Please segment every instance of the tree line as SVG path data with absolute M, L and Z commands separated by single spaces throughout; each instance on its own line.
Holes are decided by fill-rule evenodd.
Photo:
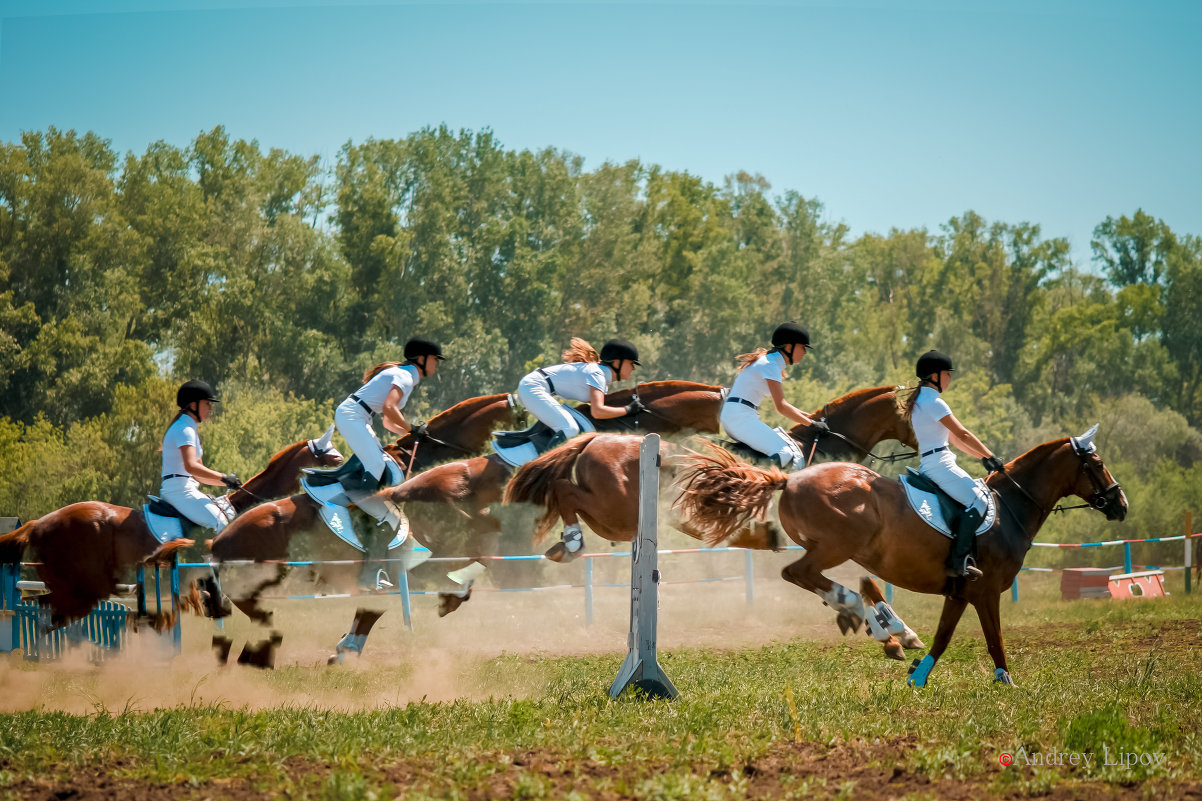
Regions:
M 410 406 L 421 416 L 473 395 L 512 390 L 525 371 L 554 360 L 570 336 L 630 338 L 644 354 L 638 380 L 675 377 L 730 385 L 737 355 L 764 344 L 775 323 L 792 318 L 806 323 L 820 349 L 791 372 L 787 395 L 808 409 L 856 387 L 911 381 L 914 358 L 932 346 L 950 353 L 960 368 L 948 400 L 1005 457 L 1101 418 L 1104 456 L 1160 487 L 1148 499 L 1159 511 L 1133 509 L 1133 521 L 1150 529 L 1197 502 L 1202 404 L 1202 237 L 1177 231 L 1140 209 L 1101 220 L 1093 231 L 1090 265 L 1074 264 L 1066 239 L 1044 237 L 1037 223 L 988 221 L 969 209 L 940 227 L 853 235 L 814 199 L 791 190 L 775 193 L 763 176 L 739 173 L 718 184 L 635 160 L 585 169 L 582 158 L 560 149 L 509 151 L 489 132 L 426 128 L 404 137 L 345 144 L 334 164 L 235 138 L 219 126 L 182 147 L 156 141 L 141 154 L 118 154 L 101 135 L 49 128 L 0 145 L 0 461 L 0 512 L 32 517 L 84 497 L 130 504 L 157 485 L 158 441 L 171 415 L 174 385 L 194 376 L 215 384 L 228 402 L 206 435 L 206 459 L 249 474 L 287 441 L 321 433 L 335 403 L 356 387 L 366 366 L 398 358 L 400 343 L 418 333 L 441 341 L 450 359 Z

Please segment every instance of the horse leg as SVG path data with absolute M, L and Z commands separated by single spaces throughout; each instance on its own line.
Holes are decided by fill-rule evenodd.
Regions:
M 836 552 L 825 543 L 812 544 L 802 558 L 782 569 L 782 578 L 802 588 L 815 593 L 837 613 L 837 623 L 844 636 L 849 631 L 858 631 L 864 619 L 863 600 L 859 594 L 825 577 L 821 571 L 842 564 L 850 554 Z
M 447 573 L 447 577 L 461 585 L 460 589 L 455 591 L 440 591 L 438 595 L 439 601 L 438 616 L 443 617 L 455 611 L 470 599 L 474 581 L 487 570 L 487 565 L 478 558 L 468 562 L 464 567 Z M 484 510 L 471 517 L 472 533 L 468 541 L 467 552 L 474 557 L 489 556 L 495 555 L 496 547 L 502 527 L 501 521 Z
M 995 664 L 994 680 L 998 683 L 1013 686 L 1013 682 L 1008 671 L 1001 632 L 999 600 L 1001 596 L 991 593 L 986 599 L 979 603 L 974 603 L 989 652 Z
M 336 652 L 328 658 L 328 664 L 342 663 L 347 653 L 354 653 L 361 655 L 367 636 L 377 620 L 383 615 L 383 611 L 368 610 L 360 607 L 356 612 L 350 629 L 336 645 Z
M 921 661 L 915 659 L 909 671 L 907 683 L 916 687 L 925 686 L 929 673 L 948 645 L 956 626 L 968 603 L 964 599 L 946 596 L 939 623 L 931 649 Z
M 564 523 L 564 528 L 561 534 L 561 540 L 545 552 L 545 558 L 560 563 L 572 561 L 583 552 L 583 535 L 577 511 L 584 507 L 587 494 L 568 479 L 557 479 L 549 495 L 548 507 L 557 510 Z
M 274 630 L 268 638 L 252 645 L 249 641 L 244 647 L 237 660 L 239 664 L 266 669 L 273 669 L 277 650 L 282 641 L 282 634 Z
M 861 593 L 867 603 L 867 614 L 866 618 L 868 625 L 866 633 L 882 644 L 887 657 L 904 661 L 904 648 L 897 638 L 909 629 L 884 599 L 875 583 L 867 575 L 860 579 Z

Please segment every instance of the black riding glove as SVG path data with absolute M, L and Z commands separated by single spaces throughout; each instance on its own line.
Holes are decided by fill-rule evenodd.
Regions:
M 410 430 L 410 434 L 417 440 L 422 440 L 429 437 L 426 423 L 421 422 L 414 426 Z
M 624 407 L 625 415 L 630 416 L 636 415 L 646 409 L 645 405 L 636 397 L 635 397 Z
M 227 487 L 232 490 L 237 490 L 243 488 L 243 482 L 234 474 L 226 474 L 222 476 L 221 482 Z
M 992 473 L 993 472 L 1004 471 L 1004 463 L 995 455 L 990 455 L 981 459 L 981 463 L 986 470 Z
M 824 434 L 829 433 L 831 429 L 827 423 L 822 420 L 815 419 L 810 422 L 807 430 L 819 434 Z

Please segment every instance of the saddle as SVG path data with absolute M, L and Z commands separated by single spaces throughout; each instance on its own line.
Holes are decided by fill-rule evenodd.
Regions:
M 496 432 L 490 446 L 506 463 L 513 467 L 519 467 L 532 460 L 547 450 L 556 433 L 551 428 L 540 421 L 521 431 L 506 431 Z M 564 407 L 577 423 L 581 433 L 595 432 L 595 428 L 590 420 L 575 408 Z
M 912 467 L 908 467 L 906 473 L 899 478 L 911 507 L 923 521 L 945 536 L 952 538 L 965 508 L 953 499 L 932 480 Z M 977 483 L 985 490 L 987 499 L 986 510 L 982 521 L 975 533 L 978 537 L 992 527 L 996 519 L 996 498 L 981 479 L 976 479 Z
M 536 421 L 534 424 L 523 430 L 517 431 L 497 431 L 494 436 L 498 446 L 504 448 L 513 448 L 528 442 L 534 444 L 539 453 L 544 452 L 548 443 L 555 433 L 551 428 L 541 421 Z
M 147 494 L 148 502 L 142 506 L 143 515 L 148 528 L 157 541 L 162 544 L 181 538 L 196 539 L 196 534 L 204 528 L 185 516 L 168 502 L 157 496 Z M 212 500 L 227 519 L 232 520 L 235 515 L 233 508 L 226 496 L 214 496 Z
M 408 520 L 400 508 L 390 502 L 377 497 L 363 488 L 364 468 L 358 455 L 353 455 L 338 467 L 327 469 L 306 468 L 302 470 L 301 485 L 303 490 L 318 506 L 320 516 L 332 533 L 353 548 L 365 553 L 369 550 L 362 540 L 367 539 L 369 545 L 384 533 L 388 534 L 388 550 L 398 548 L 408 536 Z M 363 529 L 363 537 L 356 531 L 355 520 L 351 514 L 350 506 L 356 506 L 388 531 L 380 532 Z M 403 470 L 392 458 L 386 455 L 382 486 L 394 486 L 404 480 Z

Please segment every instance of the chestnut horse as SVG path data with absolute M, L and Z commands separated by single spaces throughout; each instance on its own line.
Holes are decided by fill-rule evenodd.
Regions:
M 511 468 L 495 454 L 451 461 L 411 476 L 399 486 L 381 491 L 382 496 L 405 508 L 413 539 L 438 555 L 469 555 L 468 559 L 495 554 L 501 525 L 489 508 L 499 504 Z M 314 549 L 305 553 L 314 560 L 362 560 L 364 555 L 327 532 L 309 496 L 303 494 L 264 505 L 228 526 L 210 545 L 216 561 L 287 561 L 295 538 L 306 533 Z M 696 425 L 707 431 L 717 431 L 717 416 L 722 396 L 720 387 L 682 381 L 662 381 L 637 386 L 646 409 L 635 416 L 640 427 L 645 424 L 665 433 L 693 430 Z M 249 583 L 245 590 L 228 592 L 234 605 L 258 623 L 268 624 L 273 616 L 260 603 L 259 593 L 282 582 L 289 571 L 270 567 L 261 572 L 261 580 Z M 358 584 L 360 565 L 314 565 L 313 580 L 340 589 L 353 590 Z M 348 637 L 365 637 L 380 613 L 362 611 L 357 614 Z M 442 593 L 440 616 L 458 607 L 469 595 Z M 607 404 L 617 404 L 615 397 L 629 398 L 631 389 L 607 395 Z M 441 415 L 427 423 L 432 436 L 443 429 L 435 427 Z M 407 450 L 393 455 L 404 465 Z M 402 449 L 408 444 L 405 438 L 397 442 Z M 418 459 L 426 445 L 418 444 Z
M 52 608 L 52 623 L 55 627 L 88 614 L 96 603 L 111 596 L 123 574 L 157 551 L 161 545 L 147 527 L 142 510 L 96 501 L 71 504 L 27 523 L 13 532 L 0 537 L 0 563 L 19 563 L 25 547 L 33 546 L 40 560 L 36 571 L 50 593 L 42 599 Z M 243 487 L 228 496 L 235 510 L 240 513 L 265 499 L 277 498 L 297 490 L 301 468 L 317 466 L 336 466 L 342 462 L 342 455 L 330 445 L 328 432 L 322 439 L 298 442 L 275 454 L 263 471 L 248 480 Z M 179 540 L 173 550 L 190 545 L 192 540 Z
M 531 503 L 546 508 L 535 533 L 536 541 L 543 539 L 557 518 L 562 518 L 566 526 L 578 526 L 581 517 L 597 535 L 611 541 L 632 542 L 637 532 L 637 500 L 638 438 L 620 438 L 585 435 L 539 457 L 520 468 L 505 490 L 505 503 Z M 917 443 L 909 423 L 900 414 L 893 398 L 894 387 L 885 386 L 858 390 L 831 401 L 813 414 L 830 426 L 830 434 L 809 435 L 807 425 L 795 425 L 789 434 L 811 450 L 817 441 L 822 453 L 871 455 L 871 449 L 884 440 L 896 440 L 915 448 Z M 751 538 L 732 544 L 736 547 L 767 548 L 773 544 L 764 539 L 772 534 L 767 530 L 756 530 Z M 562 546 L 556 546 L 546 555 L 556 562 L 563 558 Z
M 647 407 L 645 411 L 632 415 L 600 420 L 592 418 L 590 404 L 579 404 L 575 408 L 591 421 L 597 431 L 639 431 L 647 433 L 674 434 L 684 431 L 703 433 L 717 433 L 719 429 L 719 416 L 724 398 L 724 390 L 721 386 L 678 380 L 666 380 L 636 384 L 633 388 L 616 390 L 605 395 L 605 405 L 624 407 L 636 396 Z
M 967 603 L 975 607 L 995 669 L 995 681 L 1012 685 L 1001 637 L 999 597 L 1013 582 L 1040 527 L 1063 498 L 1077 496 L 1112 520 L 1124 520 L 1128 509 L 1126 496 L 1102 461 L 1093 443 L 1096 425 L 1082 437 L 1058 439 L 1033 448 L 986 479 L 1000 507 L 995 525 L 978 539 L 977 563 L 985 575 L 975 582 L 949 581 L 944 571 L 951 540 L 927 525 L 910 507 L 901 484 L 856 464 L 832 463 L 789 474 L 744 465 L 725 452 L 689 457 L 682 478 L 683 492 L 678 506 L 691 527 L 712 544 L 727 539 L 754 517 L 764 514 L 775 492 L 782 491 L 778 517 L 790 539 L 806 548 L 805 556 L 782 570 L 783 578 L 818 595 L 842 615 L 861 618 L 865 612 L 860 595 L 829 580 L 821 573 L 850 559 L 891 583 L 915 592 L 947 595 L 933 644 L 923 661 L 915 660 L 908 682 L 923 687 L 932 668 L 945 650 Z
M 466 399 L 432 417 L 427 423 L 427 435 L 419 440 L 410 433 L 399 438 L 387 449 L 405 470 L 406 475 L 445 461 L 473 456 L 485 450 L 493 431 L 501 423 L 511 421 L 519 422 L 525 419 L 525 412 L 518 407 L 512 395 L 502 393 Z

